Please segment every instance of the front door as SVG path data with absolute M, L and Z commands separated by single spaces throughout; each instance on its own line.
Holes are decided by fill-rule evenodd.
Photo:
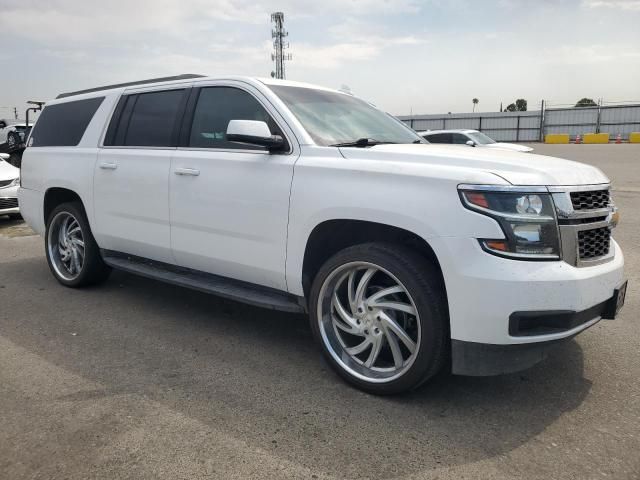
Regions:
M 228 84 L 203 87 L 193 92 L 194 102 L 182 136 L 184 145 L 176 150 L 172 160 L 169 178 L 170 194 L 171 240 L 174 258 L 179 265 L 274 288 L 285 289 L 285 259 L 290 189 L 298 149 L 289 142 L 285 153 L 270 153 L 264 148 L 226 141 L 226 131 L 230 120 L 259 120 L 267 122 L 273 133 L 283 135 L 283 128 L 273 118 L 277 115 L 259 93 L 241 85 Z M 286 138 L 294 138 L 290 133 Z

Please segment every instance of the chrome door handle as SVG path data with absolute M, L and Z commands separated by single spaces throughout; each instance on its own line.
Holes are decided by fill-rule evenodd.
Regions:
M 174 172 L 176 175 L 187 176 L 198 176 L 200 175 L 200 171 L 196 169 L 188 168 L 176 168 Z
M 99 166 L 102 169 L 113 170 L 117 169 L 117 164 L 113 163 L 100 163 Z

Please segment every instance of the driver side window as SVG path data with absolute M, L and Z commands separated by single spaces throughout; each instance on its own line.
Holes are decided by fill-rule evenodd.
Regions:
M 226 135 L 228 125 L 231 120 L 253 120 L 266 122 L 272 135 L 283 135 L 276 123 L 260 103 L 250 94 L 240 89 L 231 87 L 205 87 L 200 91 L 194 113 L 189 138 L 188 146 L 196 148 L 211 148 L 264 150 L 264 147 L 228 141 Z

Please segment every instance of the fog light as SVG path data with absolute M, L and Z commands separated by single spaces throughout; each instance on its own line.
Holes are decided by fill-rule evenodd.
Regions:
M 513 226 L 513 231 L 518 240 L 524 240 L 528 242 L 541 242 L 541 226 L 538 224 L 520 224 Z

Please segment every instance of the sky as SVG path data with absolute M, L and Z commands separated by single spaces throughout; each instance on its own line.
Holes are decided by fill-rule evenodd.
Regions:
M 640 0 L 263 0 L 0 0 L 0 117 L 10 117 L 14 105 L 23 113 L 26 100 L 50 100 L 61 92 L 108 84 L 185 73 L 213 75 L 235 74 L 268 77 L 273 69 L 270 12 L 283 11 L 293 60 L 286 64 L 286 78 L 336 88 L 346 85 L 359 96 L 396 115 L 471 111 L 473 98 L 479 98 L 478 111 L 495 111 L 518 98 L 527 98 L 531 110 L 543 99 L 552 104 L 570 104 L 585 96 L 606 101 L 640 100 Z

